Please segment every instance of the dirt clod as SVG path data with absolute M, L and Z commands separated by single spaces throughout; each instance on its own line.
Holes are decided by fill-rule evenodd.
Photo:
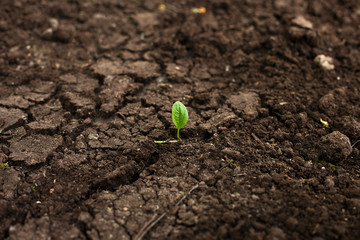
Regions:
M 227 101 L 229 104 L 233 109 L 236 114 L 240 114 L 240 116 L 247 120 L 254 120 L 258 115 L 258 109 L 260 106 L 260 100 L 257 94 L 252 92 L 247 92 L 249 93 L 244 92 L 246 93 L 241 93 L 237 95 L 232 95 Z
M 27 165 L 33 165 L 45 162 L 49 154 L 53 153 L 56 148 L 61 145 L 62 141 L 62 137 L 58 135 L 52 136 L 35 135 L 24 138 L 17 142 L 13 142 L 10 146 L 9 150 L 11 151 L 10 158 L 14 161 L 23 161 Z
M 346 159 L 351 153 L 352 151 L 352 147 L 349 138 L 345 135 L 338 131 L 335 131 L 321 138 L 317 149 L 319 154 L 319 158 L 332 163 L 337 163 L 341 161 Z
M 55 40 L 65 43 L 69 43 L 73 38 L 76 32 L 75 27 L 71 25 L 60 25 L 59 27 L 55 29 L 54 34 L 53 32 Z

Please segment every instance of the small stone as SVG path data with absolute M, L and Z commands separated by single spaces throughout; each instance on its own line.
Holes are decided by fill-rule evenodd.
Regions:
M 53 36 L 53 30 L 52 28 L 48 28 L 42 32 L 41 37 L 46 40 L 51 40 Z
M 252 196 L 251 194 L 251 198 L 254 200 L 259 200 L 260 199 L 257 195 L 253 194 Z
M 327 56 L 321 54 L 321 55 L 316 56 L 314 60 L 314 62 L 324 69 L 327 70 L 333 70 L 335 67 L 333 63 L 333 59 L 331 57 Z
M 99 136 L 97 133 L 91 133 L 88 135 L 88 139 L 91 140 L 98 140 Z
M 314 28 L 313 27 L 313 25 L 310 21 L 306 20 L 303 16 L 300 16 L 296 17 L 296 18 L 292 20 L 292 24 L 293 24 L 300 27 L 310 29 Z
M 52 29 L 54 29 L 54 30 L 58 28 L 59 24 L 59 21 L 55 18 L 50 18 L 49 21 L 49 23 Z

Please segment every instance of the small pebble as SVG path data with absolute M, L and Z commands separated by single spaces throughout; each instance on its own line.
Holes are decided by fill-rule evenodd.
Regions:
M 314 60 L 314 62 L 324 69 L 327 70 L 333 70 L 335 67 L 333 63 L 333 59 L 331 57 L 327 56 L 321 54 L 321 55 L 316 56 Z
M 251 199 L 258 200 L 259 200 L 259 197 L 256 195 L 254 193 L 251 197 L 253 198 Z
M 51 28 L 55 30 L 56 29 L 57 29 L 59 25 L 59 21 L 58 20 L 54 18 L 50 18 L 49 21 Z
M 299 16 L 292 20 L 292 22 L 293 24 L 303 28 L 311 29 L 313 28 L 313 24 L 302 16 Z

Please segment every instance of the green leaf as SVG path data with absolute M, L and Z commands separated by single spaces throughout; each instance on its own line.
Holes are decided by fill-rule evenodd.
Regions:
M 3 169 L 9 168 L 9 165 L 7 161 L 6 163 L 4 163 L 0 165 L 0 169 L 4 168 Z
M 174 103 L 172 109 L 172 119 L 174 123 L 177 128 L 181 128 L 185 126 L 188 120 L 188 112 L 185 106 L 179 101 L 178 101 Z
M 173 122 L 178 129 L 177 137 L 179 140 L 179 132 L 180 128 L 184 127 L 186 124 L 188 120 L 188 112 L 185 106 L 180 102 L 178 101 L 174 103 L 172 109 L 172 118 Z

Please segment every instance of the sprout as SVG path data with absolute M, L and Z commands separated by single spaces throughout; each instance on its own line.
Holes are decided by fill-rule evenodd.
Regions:
M 180 101 L 176 101 L 173 105 L 172 110 L 172 118 L 173 122 L 177 128 L 178 129 L 177 134 L 177 138 L 180 140 L 179 134 L 180 128 L 184 127 L 186 124 L 188 120 L 188 112 L 184 104 L 183 105 Z

